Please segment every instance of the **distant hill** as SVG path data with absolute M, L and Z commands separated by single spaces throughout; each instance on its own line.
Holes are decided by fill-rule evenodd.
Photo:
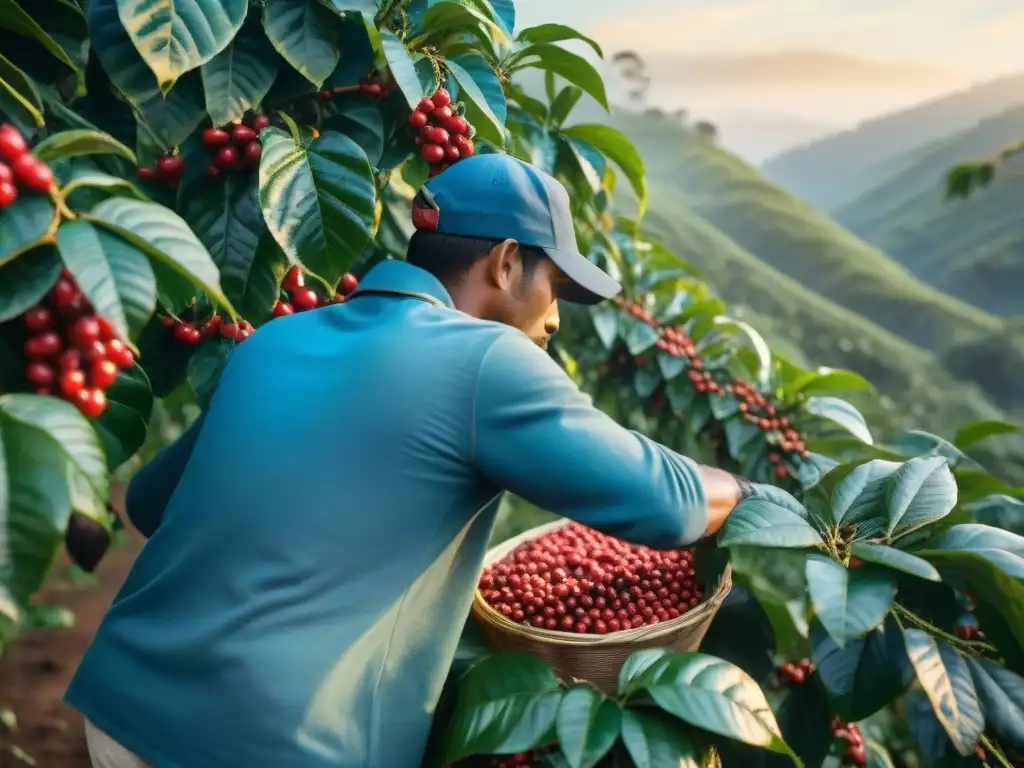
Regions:
M 867 121 L 852 129 L 818 139 L 806 145 L 792 149 L 766 162 L 762 169 L 766 177 L 790 190 L 800 197 L 827 211 L 831 211 L 866 191 L 880 180 L 900 171 L 916 149 L 970 127 L 979 121 L 1024 102 L 1024 74 L 996 79 L 902 111 Z
M 966 200 L 947 201 L 945 197 L 944 173 L 958 162 L 991 156 L 1009 143 L 1024 137 L 1024 106 L 1018 106 L 915 153 L 903 163 L 903 170 L 885 179 L 836 211 L 834 217 L 857 234 L 880 248 L 913 273 L 931 285 L 998 315 L 1024 314 L 1024 182 L 1023 163 L 1012 161 L 990 187 Z
M 749 162 L 759 163 L 789 148 L 810 140 L 833 132 L 836 128 L 827 124 L 803 119 L 799 117 L 767 111 L 743 110 L 726 110 L 699 115 L 700 119 L 707 116 L 719 129 L 721 143 Z
M 752 167 L 728 152 L 699 137 L 672 120 L 648 113 L 642 117 L 619 112 L 611 121 L 628 135 L 649 159 L 648 175 L 660 188 L 676 190 L 678 199 L 748 252 L 814 292 L 925 349 L 934 350 L 952 341 L 966 340 L 1000 329 L 1001 320 L 922 283 L 883 253 L 846 230 L 830 218 L 764 178 Z

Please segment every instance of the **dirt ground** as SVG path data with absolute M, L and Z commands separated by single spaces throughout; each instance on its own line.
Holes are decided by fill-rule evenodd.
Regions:
M 77 620 L 74 628 L 36 630 L 20 637 L 0 660 L 0 711 L 11 710 L 17 718 L 17 726 L 13 734 L 0 725 L 0 768 L 91 768 L 84 742 L 82 718 L 78 713 L 62 704 L 62 696 L 101 619 L 126 577 L 142 540 L 134 536 L 130 541 L 109 551 L 96 573 L 98 584 L 90 587 L 69 579 L 68 562 L 62 558 L 48 587 L 39 596 L 46 603 L 64 606 L 74 612 Z

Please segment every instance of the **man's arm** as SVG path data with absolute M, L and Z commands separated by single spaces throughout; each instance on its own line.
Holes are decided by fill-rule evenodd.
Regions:
M 165 448 L 151 461 L 142 467 L 133 477 L 128 487 L 124 503 L 126 512 L 133 525 L 147 538 L 151 537 L 161 523 L 167 505 L 176 488 L 188 462 L 205 418 L 203 413 L 175 442 Z
M 508 334 L 496 341 L 486 354 L 479 370 L 474 407 L 474 459 L 480 468 L 494 483 L 545 509 L 633 542 L 667 549 L 690 545 L 702 536 L 716 532 L 741 496 L 737 480 L 724 471 L 703 467 L 640 434 L 627 430 L 600 411 L 547 355 L 524 338 Z

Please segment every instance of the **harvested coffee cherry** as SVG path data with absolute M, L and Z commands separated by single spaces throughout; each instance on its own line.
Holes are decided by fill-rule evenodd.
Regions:
M 485 568 L 478 585 L 484 600 L 503 615 L 514 622 L 554 631 L 602 635 L 676 619 L 703 602 L 703 593 L 696 577 L 692 552 L 688 550 L 661 551 L 625 542 L 577 523 L 570 524 L 519 546 L 504 558 Z

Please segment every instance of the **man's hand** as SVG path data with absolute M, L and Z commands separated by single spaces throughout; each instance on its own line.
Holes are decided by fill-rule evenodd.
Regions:
M 753 487 L 749 482 L 720 469 L 703 466 L 700 469 L 707 500 L 707 524 L 704 536 L 714 536 L 721 528 L 728 516 L 739 502 L 753 494 Z

